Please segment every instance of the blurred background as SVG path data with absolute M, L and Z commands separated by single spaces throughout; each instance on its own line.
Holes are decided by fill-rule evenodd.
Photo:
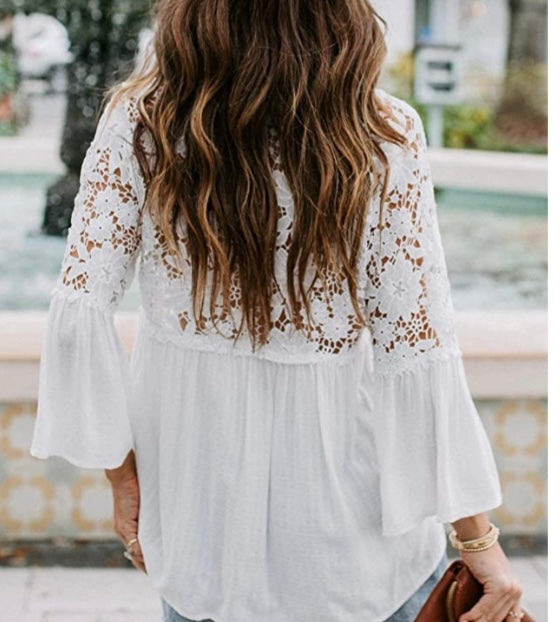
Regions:
M 425 122 L 440 222 L 468 380 L 478 410 L 494 449 L 504 492 L 504 504 L 490 515 L 502 530 L 502 541 L 524 584 L 526 605 L 538 622 L 547 621 L 547 89 L 547 0 L 378 0 L 373 4 L 387 22 L 388 55 L 380 86 L 415 105 Z M 112 529 L 112 496 L 103 471 L 78 469 L 58 457 L 39 461 L 28 454 L 34 420 L 41 339 L 49 297 L 61 262 L 82 160 L 94 133 L 104 88 L 123 78 L 142 57 L 151 37 L 148 0 L 0 0 L 0 603 L 0 621 L 158 621 L 159 605 L 144 576 L 130 566 Z M 139 297 L 136 281 L 125 297 L 115 319 L 120 334 L 128 349 L 133 342 Z

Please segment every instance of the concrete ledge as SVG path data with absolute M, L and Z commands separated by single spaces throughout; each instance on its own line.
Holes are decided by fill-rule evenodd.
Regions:
M 479 399 L 510 398 L 545 398 L 548 392 L 547 379 L 547 312 L 543 310 L 513 310 L 489 313 L 482 311 L 464 311 L 456 313 L 456 323 L 458 336 L 464 355 L 465 368 L 470 387 L 474 397 Z
M 545 398 L 547 394 L 547 313 L 544 309 L 523 311 L 503 311 L 490 313 L 481 311 L 464 311 L 456 313 L 457 332 L 464 356 L 465 368 L 470 388 L 474 398 L 496 399 L 505 398 Z M 46 319 L 46 312 L 0 312 L 0 401 L 12 402 L 36 399 L 42 338 Z M 133 312 L 116 312 L 115 325 L 127 351 L 131 352 L 137 325 L 137 314 Z
M 447 187 L 481 191 L 500 192 L 511 194 L 547 196 L 548 192 L 548 157 L 544 155 L 444 148 L 429 148 L 429 156 L 434 184 L 437 187 Z
M 41 137 L 37 138 L 18 136 L 2 137 L 0 141 L 0 173 L 52 174 L 61 175 L 66 172 L 66 167 L 60 158 L 59 151 L 60 145 L 58 140 L 47 140 Z
M 435 187 L 463 188 L 470 190 L 546 196 L 548 180 L 547 172 L 548 157 L 544 155 L 475 150 L 439 148 L 429 148 L 429 157 Z M 66 169 L 59 156 L 59 143 L 50 139 L 18 136 L 20 137 L 3 137 L 0 141 L 0 173 L 39 173 L 64 174 Z

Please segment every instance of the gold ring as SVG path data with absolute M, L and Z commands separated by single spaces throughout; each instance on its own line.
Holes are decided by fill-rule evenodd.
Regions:
M 512 610 L 508 613 L 508 617 L 510 616 L 512 617 L 520 620 L 524 617 L 524 613 L 522 612 L 515 612 Z
M 126 545 L 126 548 L 129 549 L 132 544 L 139 541 L 137 537 L 133 537 Z

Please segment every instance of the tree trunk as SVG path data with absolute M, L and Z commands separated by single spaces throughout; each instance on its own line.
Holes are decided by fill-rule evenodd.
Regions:
M 547 0 L 510 0 L 510 27 L 508 51 L 508 65 L 501 100 L 496 113 L 496 127 L 501 134 L 513 141 L 541 144 L 546 145 L 547 135 Z
M 43 232 L 52 235 L 65 235 L 70 225 L 74 201 L 78 191 L 80 170 L 86 151 L 94 136 L 102 97 L 107 87 L 124 78 L 132 69 L 136 52 L 139 30 L 149 22 L 148 0 L 86 0 L 79 2 L 72 0 L 71 9 L 64 13 L 75 60 L 68 66 L 68 84 L 66 116 L 59 155 L 67 168 L 67 173 L 57 180 L 48 188 L 42 228 Z

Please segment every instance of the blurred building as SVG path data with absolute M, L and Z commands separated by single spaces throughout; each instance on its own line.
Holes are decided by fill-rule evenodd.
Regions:
M 387 65 L 397 63 L 402 56 L 411 52 L 417 42 L 427 42 L 460 44 L 462 48 L 463 92 L 465 99 L 483 100 L 496 98 L 499 93 L 499 86 L 505 74 L 507 53 L 509 24 L 509 0 L 372 0 L 376 9 L 388 24 L 387 40 L 389 50 Z

